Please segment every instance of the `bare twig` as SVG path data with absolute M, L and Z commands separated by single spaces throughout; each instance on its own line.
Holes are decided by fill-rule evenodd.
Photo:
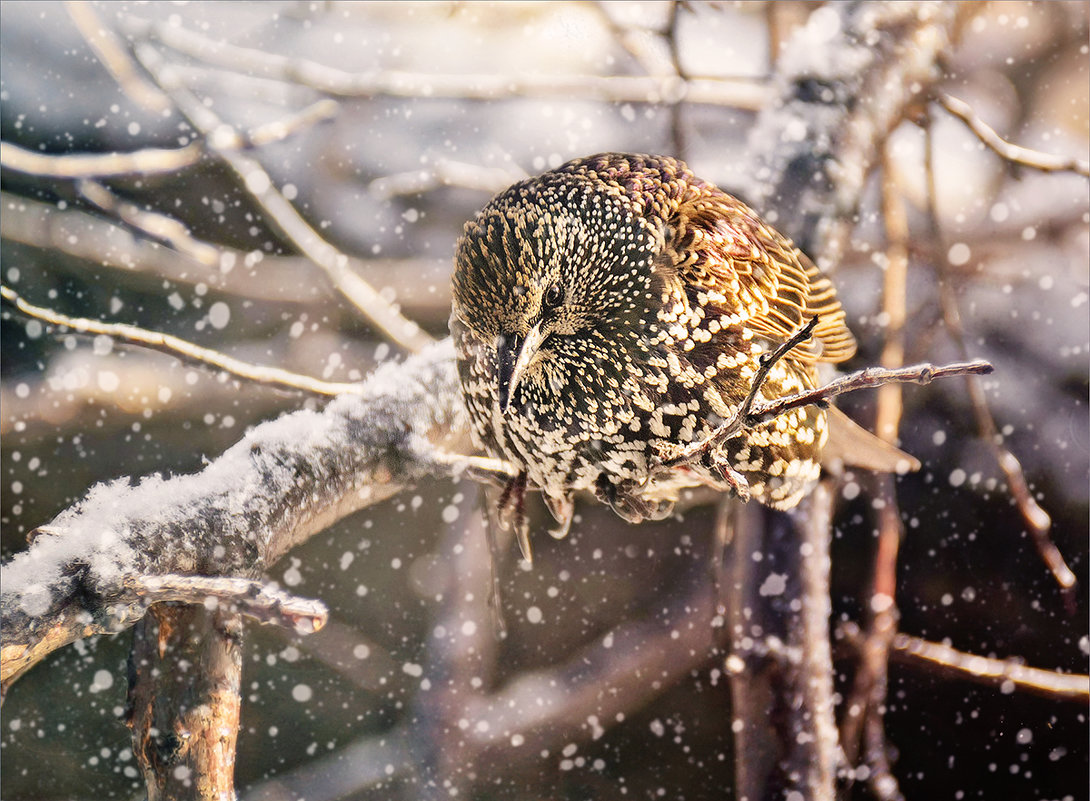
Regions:
M 1074 700 L 1085 704 L 1090 698 L 1090 676 L 1055 672 L 1027 666 L 1015 660 L 986 657 L 957 650 L 946 644 L 932 642 L 899 632 L 893 639 L 892 654 L 898 661 L 919 667 L 935 668 L 949 675 L 999 687 L 1003 691 L 1018 689 L 1057 700 Z
M 855 766 L 861 753 L 868 768 L 867 781 L 876 797 L 885 801 L 898 801 L 901 797 L 898 783 L 890 768 L 885 735 L 884 711 L 888 689 L 888 668 L 889 650 L 899 617 L 896 602 L 896 569 L 903 528 L 892 476 L 879 475 L 881 504 L 878 510 L 878 537 L 868 609 L 869 617 L 860 650 L 860 657 L 841 727 L 841 743 L 849 766 Z M 892 159 L 888 148 L 883 148 L 882 208 L 888 242 L 882 301 L 887 323 L 881 362 L 885 368 L 898 368 L 903 364 L 909 229 L 904 201 L 891 169 Z M 875 430 L 887 443 L 896 444 L 902 409 L 901 385 L 894 383 L 879 387 Z
M 597 0 L 587 5 L 594 10 L 602 22 L 624 50 L 630 54 L 640 69 L 648 75 L 657 76 L 667 75 L 672 72 L 668 59 L 654 44 L 659 37 L 656 32 L 646 28 L 621 23 L 611 14 L 610 3 L 605 0 Z
M 416 323 L 406 318 L 366 281 L 351 269 L 348 257 L 320 236 L 274 185 L 271 178 L 258 161 L 234 150 L 229 146 L 238 138 L 236 133 L 173 75 L 170 67 L 156 50 L 147 44 L 137 44 L 136 54 L 139 61 L 195 128 L 205 136 L 208 147 L 234 171 L 249 195 L 262 210 L 270 224 L 324 271 L 337 289 L 361 311 L 363 315 L 398 343 L 414 353 L 434 341 Z
M 1045 172 L 1073 172 L 1086 177 L 1090 177 L 1090 161 L 1073 157 L 1058 156 L 1013 144 L 1004 139 L 990 126 L 981 119 L 969 104 L 946 93 L 938 95 L 938 101 L 943 108 L 966 124 L 982 143 L 1002 158 L 1016 164 Z
M 199 285 L 252 300 L 321 306 L 324 316 L 332 316 L 334 291 L 322 277 L 321 270 L 308 258 L 300 256 L 270 256 L 259 250 L 244 251 L 194 238 L 183 223 L 169 215 L 140 208 L 123 200 L 101 184 L 77 183 L 85 198 L 107 213 L 120 217 L 128 228 L 72 207 L 63 208 L 7 193 L 0 194 L 0 236 L 37 248 L 53 249 L 99 266 L 159 277 L 185 285 Z M 437 292 L 418 292 L 423 277 L 445 277 L 449 272 L 449 260 L 422 258 L 392 259 L 351 259 L 348 264 L 352 270 L 372 277 L 374 286 L 391 287 L 410 311 L 434 321 L 445 321 L 450 311 L 449 281 L 437 281 Z M 129 228 L 171 244 L 169 248 L 134 234 Z
M 84 199 L 102 211 L 115 215 L 126 224 L 148 235 L 169 245 L 175 250 L 209 267 L 220 266 L 224 253 L 221 249 L 193 237 L 188 228 L 178 220 L 167 215 L 140 208 L 135 204 L 123 200 L 101 183 L 91 180 L 82 180 L 77 183 L 77 190 Z
M 746 423 L 751 426 L 766 422 L 794 408 L 825 402 L 838 395 L 861 389 L 874 388 L 892 382 L 926 385 L 937 379 L 955 376 L 972 375 L 986 375 L 992 373 L 994 369 L 990 363 L 982 360 L 936 366 L 926 363 L 890 370 L 874 367 L 865 369 L 840 377 L 822 387 L 767 402 L 755 403 L 753 410 L 747 417 Z
M 61 179 L 100 178 L 133 174 L 153 175 L 176 172 L 199 162 L 204 153 L 204 146 L 198 141 L 176 149 L 149 148 L 130 152 L 118 152 L 95 154 L 71 154 L 57 155 L 32 152 L 9 142 L 0 142 L 0 164 L 3 168 L 31 175 Z
M 405 97 L 479 99 L 497 99 L 531 97 L 558 97 L 620 102 L 648 103 L 675 102 L 683 98 L 688 103 L 757 110 L 767 102 L 766 82 L 746 79 L 693 79 L 685 82 L 674 77 L 573 75 L 560 73 L 514 75 L 506 73 L 462 74 L 425 74 L 386 70 L 363 73 L 352 73 L 305 59 L 284 56 L 211 39 L 189 29 L 128 17 L 123 20 L 123 29 L 133 37 L 153 38 L 174 50 L 208 64 L 300 84 L 330 95 L 348 97 L 385 95 Z
M 404 195 L 419 194 L 442 186 L 454 186 L 492 193 L 498 192 L 527 177 L 525 172 L 516 168 L 487 167 L 446 159 L 440 159 L 430 166 L 423 169 L 393 174 L 373 180 L 369 186 L 371 192 L 383 199 Z
M 766 361 L 755 377 L 749 395 L 728 421 L 705 439 L 689 444 L 660 463 L 662 467 L 670 468 L 692 462 L 747 429 L 760 425 L 794 409 L 810 405 L 822 405 L 838 395 L 862 389 L 879 387 L 892 382 L 905 383 L 928 384 L 935 379 L 959 375 L 990 374 L 994 368 L 987 362 L 981 360 L 937 366 L 926 363 L 894 370 L 872 367 L 840 377 L 821 387 L 769 401 L 755 401 L 756 396 L 771 364 L 808 337 L 817 320 L 816 316 L 810 323 L 777 349 Z
M 1003 444 L 979 382 L 967 375 L 967 386 L 980 437 L 991 448 L 998 465 L 1006 477 L 1008 488 L 1031 535 L 1041 558 L 1059 586 L 1064 590 L 1068 605 L 1073 604 L 1072 592 L 1076 584 L 1076 577 L 1051 538 L 1051 518 L 1040 506 L 1029 491 L 1023 470 L 1017 457 Z M 929 199 L 928 218 L 932 233 L 932 241 L 936 244 L 934 260 L 938 274 L 943 315 L 949 334 L 963 357 L 968 352 L 958 301 L 949 275 L 947 251 L 941 246 L 942 237 L 934 204 L 935 182 L 931 131 L 929 123 L 925 128 L 926 144 L 925 171 Z
M 679 28 L 682 5 L 681 0 L 673 0 L 670 7 L 669 19 L 665 36 L 668 45 L 672 67 L 677 78 L 684 81 L 687 77 L 682 65 L 680 55 Z M 681 102 L 670 105 L 671 124 L 670 133 L 675 155 L 683 160 L 687 158 L 687 143 Z
M 64 4 L 71 19 L 99 60 L 129 98 L 154 113 L 162 113 L 170 109 L 171 103 L 167 97 L 141 74 L 128 51 L 112 29 L 104 25 L 90 2 L 75 2 L 70 0 Z
M 254 365 L 172 335 L 119 323 L 105 323 L 85 318 L 75 318 L 29 303 L 8 286 L 1 286 L 0 297 L 28 316 L 56 325 L 68 327 L 78 332 L 106 336 L 221 369 L 237 377 L 266 384 L 323 395 L 334 395 L 360 392 L 360 384 L 328 382 L 301 375 L 279 368 Z
M 240 148 L 260 147 L 284 140 L 303 130 L 310 128 L 317 124 L 331 120 L 339 113 L 339 105 L 333 100 L 326 98 L 317 101 L 284 118 L 267 123 L 240 134 L 242 140 L 239 145 Z
M 970 16 L 978 6 L 972 3 L 898 3 L 831 4 L 820 14 L 813 14 L 781 50 L 774 91 L 778 101 L 770 103 L 750 132 L 752 189 L 749 200 L 759 210 L 784 210 L 780 218 L 770 220 L 823 267 L 834 268 L 843 249 L 842 222 L 853 218 L 868 174 L 878 159 L 882 141 L 941 75 L 935 64 L 955 34 L 959 18 Z M 837 36 L 829 40 L 824 24 L 835 13 Z
M 261 623 L 279 625 L 302 635 L 320 630 L 328 620 L 328 608 L 321 601 L 296 597 L 264 583 L 240 577 L 220 576 L 215 577 L 162 574 L 133 577 L 127 582 L 134 596 L 148 603 L 175 602 L 202 605 L 209 609 L 223 608 L 231 612 L 238 612 Z
M 8 142 L 0 142 L 0 167 L 39 177 L 63 179 L 83 179 L 106 178 L 137 174 L 153 175 L 174 173 L 197 164 L 206 152 L 204 142 L 197 141 L 176 149 L 149 148 L 128 152 L 61 154 L 49 154 L 30 151 Z M 241 149 L 265 145 L 282 140 L 311 125 L 332 118 L 337 110 L 336 102 L 324 98 L 295 114 L 243 133 L 227 130 L 217 132 L 217 145 L 222 149 Z
M 772 368 L 790 351 L 810 338 L 819 321 L 819 316 L 814 316 L 798 331 L 771 353 L 763 355 L 760 360 L 760 366 L 753 378 L 747 396 L 737 408 L 731 419 L 725 423 L 706 439 L 699 442 L 695 442 L 684 448 L 676 455 L 662 462 L 663 466 L 669 468 L 690 462 L 715 448 L 723 442 L 737 435 L 754 424 L 748 422 L 754 406 L 756 398 Z

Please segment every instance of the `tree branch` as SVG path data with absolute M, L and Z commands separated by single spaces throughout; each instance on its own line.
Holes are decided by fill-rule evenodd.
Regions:
M 247 193 L 262 211 L 270 225 L 322 269 L 339 292 L 357 307 L 363 315 L 396 342 L 413 353 L 434 341 L 417 323 L 403 316 L 398 309 L 386 301 L 370 284 L 351 268 L 348 257 L 319 235 L 274 185 L 272 179 L 259 161 L 235 150 L 240 135 L 179 80 L 171 67 L 157 51 L 145 42 L 137 42 L 135 46 L 137 59 L 193 126 L 203 135 L 206 146 L 234 172 Z
M 175 336 L 126 324 L 101 322 L 85 318 L 75 318 L 29 303 L 8 286 L 0 286 L 0 297 L 27 316 L 56 325 L 70 328 L 80 333 L 102 335 L 162 352 L 200 364 L 221 369 L 237 377 L 265 384 L 323 395 L 354 394 L 360 391 L 360 384 L 327 382 L 279 368 L 253 365 L 218 351 L 200 346 Z
M 285 56 L 211 39 L 187 28 L 166 25 L 129 16 L 122 19 L 122 29 L 132 37 L 153 39 L 180 53 L 209 65 L 297 84 L 337 97 L 367 97 L 384 95 L 402 97 L 477 99 L 498 99 L 532 97 L 554 97 L 637 103 L 684 102 L 754 110 L 764 106 L 768 95 L 765 82 L 745 79 L 700 79 L 682 80 L 676 77 L 571 75 L 562 73 L 513 75 L 508 73 L 456 74 L 427 74 L 390 70 L 353 73 L 306 59 Z
M 1011 143 L 1002 138 L 996 131 L 979 117 L 969 104 L 946 93 L 941 93 L 938 98 L 938 102 L 943 108 L 966 124 L 982 143 L 1002 158 L 1012 163 L 1044 172 L 1072 172 L 1085 177 L 1090 177 L 1090 161 L 1072 157 L 1064 157 L 1038 151 Z
M 95 486 L 86 497 L 42 527 L 26 552 L 18 554 L 0 568 L 2 627 L 0 678 L 5 688 L 51 651 L 89 634 L 118 632 L 136 623 L 148 605 L 131 593 L 134 580 L 169 574 L 256 577 L 290 549 L 349 513 L 382 500 L 423 477 L 460 473 L 468 464 L 442 457 L 435 444 L 464 451 L 468 428 L 460 400 L 450 343 L 446 340 L 401 363 L 385 365 L 374 372 L 356 394 L 337 397 L 321 412 L 299 411 L 259 426 L 199 473 L 168 478 L 153 475 L 131 485 L 127 479 Z

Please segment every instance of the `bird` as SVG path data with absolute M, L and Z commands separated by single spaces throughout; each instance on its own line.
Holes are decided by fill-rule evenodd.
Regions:
M 563 537 L 571 526 L 574 493 L 588 490 L 629 523 L 667 517 L 683 488 L 706 484 L 783 511 L 795 507 L 818 481 L 823 458 L 889 472 L 919 467 L 914 459 L 866 431 L 833 407 L 805 406 L 743 431 L 685 464 L 666 466 L 681 448 L 704 441 L 738 411 L 765 366 L 757 399 L 772 400 L 817 387 L 819 364 L 838 364 L 853 356 L 857 348 L 832 282 L 796 247 L 739 199 L 694 175 L 684 162 L 669 156 L 605 152 L 571 161 L 497 193 L 466 226 L 455 247 L 450 325 L 462 393 L 476 445 L 514 469 L 498 504 L 514 511 L 516 533 L 525 558 L 531 558 L 522 500 L 527 488 L 539 489 Z M 769 365 L 770 355 L 809 324 L 810 336 Z

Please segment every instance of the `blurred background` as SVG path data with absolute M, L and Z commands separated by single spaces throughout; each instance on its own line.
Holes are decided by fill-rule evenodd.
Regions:
M 500 188 L 572 158 L 606 150 L 680 155 L 698 175 L 744 195 L 748 130 L 767 99 L 774 62 L 820 2 L 4 3 L 0 9 L 0 133 L 6 146 L 0 207 L 3 281 L 31 302 L 65 313 L 166 331 L 246 360 L 349 382 L 407 351 L 366 320 L 252 198 L 269 183 L 253 172 L 241 179 L 213 155 L 200 156 L 193 114 L 209 114 L 213 131 L 247 136 L 234 150 L 255 161 L 317 234 L 351 257 L 350 267 L 435 338 L 446 334 L 451 251 L 464 223 Z M 731 718 L 721 636 L 709 598 L 714 506 L 694 504 L 672 520 L 629 527 L 598 504 L 583 503 L 567 541 L 538 538 L 532 571 L 510 553 L 498 564 L 508 636 L 497 640 L 487 608 L 488 566 L 479 495 L 472 483 L 423 485 L 341 522 L 295 551 L 269 577 L 332 608 L 331 625 L 308 639 L 253 625 L 248 630 L 237 776 L 241 798 L 415 798 L 425 795 L 410 765 L 436 747 L 450 779 L 442 793 L 477 798 L 730 798 L 733 779 Z M 959 359 L 937 278 L 944 273 L 957 300 L 968 354 L 993 361 L 997 373 L 981 385 L 1003 443 L 1016 458 L 1079 585 L 1065 594 L 1044 565 L 960 380 L 906 389 L 902 444 L 925 468 L 896 482 L 905 529 L 896 587 L 903 631 L 972 652 L 1065 672 L 1087 673 L 1088 395 L 1090 206 L 1086 177 L 1016 166 L 985 147 L 965 123 L 936 103 L 929 107 L 938 236 L 928 226 L 927 135 L 916 121 L 903 122 L 887 144 L 887 171 L 905 202 L 910 235 L 905 363 Z M 0 392 L 3 557 L 99 480 L 196 471 L 258 422 L 323 400 L 235 379 L 177 359 L 29 320 L 4 306 Z M 1086 706 L 892 664 L 885 720 L 895 774 L 906 798 L 1085 799 L 1088 763 Z M 129 633 L 63 648 L 21 680 L 3 704 L 1 796 L 8 799 L 127 798 L 144 794 L 123 719 Z M 1090 146 L 1087 2 L 981 4 L 945 64 L 942 87 L 1010 141 L 1050 154 L 1085 158 Z M 835 280 L 861 347 L 849 369 L 878 363 L 888 319 L 881 311 L 886 246 L 879 175 L 874 175 Z M 543 721 L 534 734 L 468 747 L 470 720 L 441 721 L 428 665 L 454 625 L 475 638 L 458 667 L 486 714 L 499 698 L 536 698 Z M 876 513 L 871 477 L 847 475 L 841 484 L 832 551 L 834 624 L 863 618 L 874 557 Z M 638 663 L 602 717 L 564 691 L 595 686 L 587 671 L 617 639 L 669 654 Z M 95 178 L 78 163 L 41 168 L 33 154 L 127 153 L 155 148 L 169 169 Z M 861 423 L 873 425 L 874 394 L 858 393 L 840 403 Z M 851 649 L 839 648 L 838 690 L 845 693 L 853 674 Z M 127 53 L 159 69 L 160 86 Z M 534 498 L 534 527 L 546 525 Z

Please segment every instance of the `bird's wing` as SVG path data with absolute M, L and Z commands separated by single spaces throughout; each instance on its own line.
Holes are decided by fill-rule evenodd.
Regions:
M 855 340 L 845 323 L 845 315 L 831 282 L 790 241 L 765 224 L 745 204 L 717 189 L 711 187 L 681 204 L 668 223 L 666 247 L 682 282 L 709 296 L 714 305 L 735 316 L 755 334 L 782 343 L 813 317 L 821 317 L 811 340 L 795 349 L 791 355 L 805 362 L 842 362 L 855 354 Z

